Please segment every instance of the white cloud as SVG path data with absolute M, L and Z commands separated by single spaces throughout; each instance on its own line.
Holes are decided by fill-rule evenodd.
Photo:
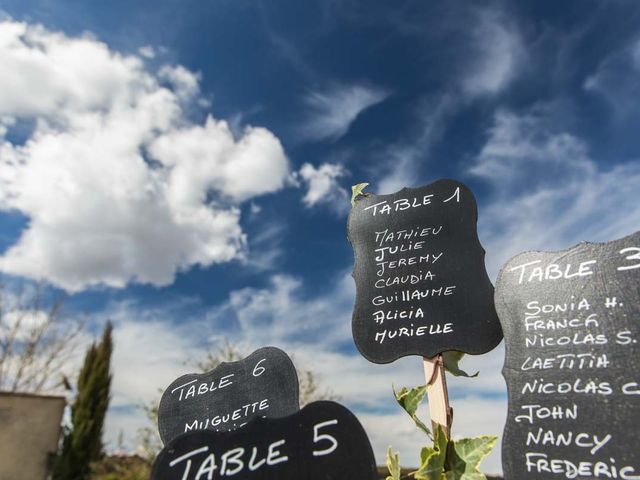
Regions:
M 493 126 L 489 129 L 489 140 L 482 148 L 475 163 L 469 170 L 472 174 L 486 178 L 496 185 L 501 193 L 509 189 L 521 191 L 530 187 L 551 182 L 555 183 L 560 179 L 564 181 L 590 175 L 595 172 L 596 166 L 589 158 L 586 145 L 576 137 L 566 132 L 555 133 L 545 126 L 543 118 L 547 113 L 534 111 L 524 115 L 518 115 L 506 110 L 499 110 L 495 113 Z
M 381 89 L 359 85 L 338 85 L 324 91 L 314 91 L 309 93 L 304 100 L 310 110 L 308 118 L 302 129 L 302 135 L 311 140 L 337 140 L 346 134 L 352 124 L 363 111 L 383 101 L 389 96 L 389 92 Z
M 586 144 L 580 138 L 564 131 L 555 131 L 544 110 L 535 109 L 525 114 L 518 115 L 505 111 L 497 112 L 486 143 L 470 168 L 470 172 L 491 184 L 493 195 L 479 210 L 479 225 L 481 238 L 486 248 L 489 268 L 493 276 L 511 256 L 527 250 L 555 250 L 568 248 L 581 241 L 604 241 L 616 239 L 633 232 L 640 223 L 640 207 L 636 199 L 640 184 L 640 162 L 631 162 L 601 166 L 591 158 Z
M 150 155 L 170 169 L 168 196 L 170 201 L 180 204 L 200 204 L 204 202 L 208 190 L 212 189 L 235 201 L 240 202 L 259 195 L 276 191 L 283 187 L 289 171 L 288 163 L 279 140 L 266 129 L 248 127 L 241 138 L 236 141 L 233 137 L 227 123 L 223 121 L 216 121 L 210 115 L 203 126 L 192 126 L 182 129 L 175 129 L 155 139 L 149 146 Z
M 629 100 L 636 98 L 640 95 L 640 37 L 636 39 L 623 48 L 608 55 L 598 66 L 595 72 L 586 79 L 584 83 L 585 90 L 599 94 L 610 104 L 614 111 L 621 119 L 638 112 L 637 102 Z
M 146 45 L 144 46 L 143 46 L 138 49 L 138 53 L 143 57 L 148 59 L 152 59 L 155 58 L 156 54 L 155 49 L 150 45 Z
M 418 107 L 418 118 L 416 131 L 411 139 L 404 139 L 385 148 L 380 155 L 381 177 L 375 184 L 377 194 L 387 194 L 394 193 L 405 187 L 418 187 L 419 178 L 418 171 L 420 164 L 428 161 L 432 147 L 441 137 L 446 127 L 446 121 L 459 109 L 459 100 L 453 95 L 446 94 L 438 97 L 421 101 Z
M 487 94 L 496 94 L 505 88 L 515 77 L 519 71 L 525 57 L 525 51 L 518 31 L 502 13 L 492 10 L 482 10 L 476 16 L 471 32 L 470 40 L 472 44 L 470 50 L 474 54 L 468 59 L 470 68 L 462 78 L 462 89 L 466 94 L 471 96 Z
M 125 450 L 135 450 L 138 445 L 138 431 L 142 428 L 158 428 L 146 418 L 141 406 L 160 401 L 160 391 L 181 375 L 194 371 L 194 364 L 205 356 L 206 346 L 201 335 L 208 328 L 195 318 L 190 318 L 188 322 L 173 322 L 172 317 L 184 318 L 184 309 L 189 302 L 178 301 L 158 308 L 141 308 L 136 304 L 125 302 L 108 306 L 104 313 L 112 320 L 114 327 L 113 333 L 114 349 L 111 360 L 112 378 L 110 408 L 105 421 L 105 433 L 104 437 L 108 450 L 112 451 L 118 444 L 119 435 L 123 433 Z
M 0 79 L 0 118 L 34 119 L 35 129 L 23 145 L 11 142 L 11 121 L 4 121 L 0 141 L 0 210 L 18 211 L 30 219 L 20 238 L 0 258 L 0 270 L 16 275 L 45 279 L 72 292 L 96 285 L 122 287 L 131 281 L 161 285 L 171 284 L 177 271 L 244 258 L 246 238 L 240 225 L 239 202 L 282 188 L 289 173 L 288 161 L 279 140 L 265 129 L 249 127 L 236 139 L 226 124 L 209 116 L 204 125 L 193 124 L 185 112 L 185 102 L 198 96 L 198 76 L 182 67 L 163 67 L 158 75 L 146 70 L 140 57 L 120 55 L 92 37 L 71 37 L 37 26 L 6 20 L 0 23 L 0 61 L 6 67 Z
M 169 82 L 173 89 L 180 99 L 189 100 L 196 96 L 200 90 L 199 88 L 200 74 L 192 72 L 180 65 L 175 66 L 167 65 L 163 65 L 158 72 L 158 78 L 165 81 Z
M 312 207 L 321 204 L 328 205 L 338 213 L 342 214 L 348 211 L 350 207 L 349 200 L 349 196 L 346 190 L 340 186 L 338 179 L 347 175 L 347 171 L 341 164 L 325 163 L 317 168 L 306 162 L 300 169 L 298 174 L 307 187 L 307 191 L 302 200 L 307 207 Z
M 372 182 L 378 194 L 393 193 L 405 187 L 420 186 L 421 170 L 429 161 L 433 147 L 441 141 L 451 119 L 474 101 L 485 96 L 501 94 L 521 74 L 526 64 L 526 51 L 521 34 L 514 22 L 506 13 L 499 10 L 474 8 L 455 15 L 457 29 L 455 35 L 463 40 L 465 54 L 459 63 L 451 66 L 455 76 L 444 90 L 436 96 L 422 99 L 416 107 L 415 129 L 377 154 L 379 179 Z
M 135 406 L 142 400 L 158 399 L 158 389 L 165 387 L 178 377 L 192 370 L 195 362 L 204 356 L 206 351 L 199 336 L 200 325 L 193 321 L 188 325 L 170 322 L 167 314 L 152 310 L 143 312 L 130 306 L 121 305 L 112 313 L 114 325 L 114 350 L 112 362 L 113 378 L 111 407 Z M 134 313 L 145 318 L 131 318 Z
M 286 253 L 282 245 L 283 239 L 287 238 L 288 232 L 285 224 L 276 220 L 270 220 L 268 221 L 261 221 L 258 227 L 256 228 L 257 232 L 249 238 L 249 251 L 243 262 L 255 272 L 263 272 L 269 270 L 275 270 L 278 263 Z M 252 204 L 250 208 L 256 221 L 261 209 L 256 205 Z M 257 211 L 253 210 L 256 206 Z
M 328 344 L 338 346 L 350 340 L 350 329 L 349 322 L 344 322 L 344 314 L 351 306 L 354 289 L 352 279 L 346 276 L 340 278 L 330 300 L 323 296 L 307 299 L 300 298 L 301 281 L 290 276 L 278 274 L 271 277 L 269 286 L 261 289 L 245 288 L 231 292 L 228 302 L 211 312 L 209 320 L 214 325 L 223 325 L 233 333 L 235 325 L 238 338 L 251 346 L 274 342 L 286 342 L 290 345 L 305 343 L 313 337 L 313 343 L 319 348 Z

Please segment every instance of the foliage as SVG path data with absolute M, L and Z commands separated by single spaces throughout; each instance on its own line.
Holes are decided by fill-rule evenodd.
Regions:
M 447 473 L 447 480 L 459 479 L 464 480 L 480 480 L 486 478 L 479 470 L 480 463 L 492 450 L 497 440 L 497 436 L 481 436 L 479 437 L 462 439 L 451 443 L 451 452 L 447 459 L 449 469 Z
M 369 184 L 370 183 L 361 183 L 352 186 L 352 195 L 351 202 L 352 206 L 355 206 L 355 204 L 357 197 L 362 196 L 366 196 L 370 194 L 365 193 L 364 190 Z
M 158 430 L 158 418 L 159 400 L 153 400 L 148 403 L 139 405 L 148 421 L 149 425 L 138 429 L 137 435 L 138 439 L 138 452 L 143 458 L 149 462 L 153 462 L 157 454 L 159 453 L 163 446 Z M 161 396 L 163 389 L 158 389 L 158 395 Z
M 86 354 L 83 366 L 78 377 L 77 386 L 77 394 L 71 409 L 71 429 L 64 434 L 62 452 L 55 465 L 53 479 L 58 480 L 83 480 L 89 478 L 90 468 L 91 463 L 99 460 L 102 454 L 102 433 L 104 420 L 108 406 L 111 380 L 110 361 L 113 348 L 112 337 L 112 325 L 108 321 L 99 344 L 93 343 Z
M 151 462 L 162 448 L 162 443 L 158 433 L 157 425 L 158 425 L 157 417 L 159 405 L 159 400 L 155 400 L 141 406 L 151 426 L 138 429 L 139 453 Z M 300 402 L 301 407 L 314 401 L 321 400 L 339 400 L 338 396 L 329 389 L 323 387 L 313 371 L 296 367 L 297 374 L 299 382 Z M 222 363 L 238 361 L 246 357 L 251 352 L 246 352 L 236 345 L 225 339 L 224 345 L 215 350 L 209 350 L 204 360 L 195 363 L 196 368 L 202 372 L 211 371 Z M 160 397 L 163 390 L 159 390 Z
M 387 462 L 386 460 L 388 471 L 389 469 L 390 476 L 387 477 L 386 480 L 400 480 L 401 476 L 401 468 L 399 464 L 399 454 L 396 452 L 394 455 L 391 451 L 391 447 L 389 447 L 387 451 Z
M 456 351 L 447 351 L 442 353 L 443 360 L 445 369 L 450 373 L 455 376 L 461 376 L 470 378 L 478 376 L 479 372 L 474 373 L 476 374 L 471 375 L 464 371 L 459 368 L 459 363 L 464 356 L 464 353 Z
M 423 447 L 420 456 L 420 466 L 414 475 L 417 480 L 440 480 L 440 476 L 444 469 L 448 443 L 446 435 L 439 424 L 434 433 L 434 440 L 433 447 Z
M 4 391 L 37 393 L 65 388 L 70 389 L 68 379 L 71 358 L 75 351 L 83 327 L 82 323 L 63 318 L 62 309 L 62 297 L 48 298 L 41 286 L 12 289 L 0 283 L 0 390 Z
M 91 480 L 146 480 L 150 477 L 151 469 L 150 463 L 145 459 L 139 456 L 119 455 L 111 455 L 91 464 Z
M 417 415 L 417 410 L 423 400 L 428 389 L 428 385 L 411 388 L 404 387 L 397 392 L 394 389 L 394 395 L 398 403 L 409 415 L 420 430 L 433 440 L 433 445 L 422 447 L 420 454 L 420 467 L 409 475 L 418 480 L 486 480 L 486 476 L 479 470 L 480 463 L 491 451 L 497 440 L 497 436 L 482 436 L 474 438 L 466 438 L 458 440 L 448 439 L 443 429 L 439 424 L 432 435 L 430 430 Z M 393 453 L 390 447 L 387 453 L 387 464 L 390 475 L 386 480 L 400 480 L 401 471 L 398 452 Z M 457 364 L 463 355 L 452 355 L 450 366 L 464 376 L 470 376 L 465 372 L 459 369 Z
M 431 439 L 432 435 L 430 430 L 417 416 L 417 409 L 423 400 L 429 386 L 426 385 L 409 389 L 404 387 L 399 391 L 397 392 L 393 390 L 394 395 L 398 403 L 410 416 L 418 428 L 427 434 Z

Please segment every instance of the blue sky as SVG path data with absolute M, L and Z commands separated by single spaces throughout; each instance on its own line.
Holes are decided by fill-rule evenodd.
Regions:
M 636 231 L 640 223 L 640 138 L 637 134 L 640 110 L 640 5 L 632 1 L 428 2 L 298 1 L 205 1 L 103 2 L 10 0 L 3 2 L 0 31 L 0 269 L 6 283 L 45 280 L 52 290 L 68 292 L 68 316 L 87 316 L 96 330 L 110 317 L 116 324 L 114 395 L 106 433 L 112 443 L 122 429 L 131 448 L 143 419 L 135 405 L 150 398 L 224 337 L 251 349 L 271 343 L 292 353 L 297 363 L 320 372 L 322 378 L 363 421 L 380 459 L 389 443 L 401 450 L 405 464 L 415 464 L 419 439 L 391 402 L 390 386 L 421 383 L 420 359 L 409 358 L 384 366 L 369 364 L 356 353 L 349 330 L 355 287 L 351 278 L 352 254 L 345 231 L 350 185 L 368 180 L 370 192 L 387 193 L 446 177 L 463 181 L 476 193 L 479 209 L 479 231 L 491 279 L 508 258 L 527 249 L 564 249 L 578 242 L 611 240 Z M 501 347 L 487 355 L 467 360 L 469 369 L 481 369 L 479 379 L 451 382 L 456 434 L 500 433 L 506 412 L 505 387 L 500 373 L 503 351 Z M 486 462 L 487 471 L 500 471 L 498 451 Z

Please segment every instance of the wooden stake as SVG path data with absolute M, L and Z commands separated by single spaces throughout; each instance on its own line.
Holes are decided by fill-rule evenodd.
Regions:
M 444 364 L 441 354 L 433 358 L 423 357 L 425 377 L 427 384 L 430 385 L 427 391 L 430 414 L 434 431 L 437 425 L 441 425 L 444 429 L 447 438 L 450 438 L 453 418 L 453 410 L 449 403 Z

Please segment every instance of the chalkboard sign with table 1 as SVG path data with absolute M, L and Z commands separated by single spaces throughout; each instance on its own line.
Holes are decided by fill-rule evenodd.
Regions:
M 434 356 L 449 349 L 477 355 L 488 352 L 500 342 L 502 335 L 493 302 L 493 287 L 484 268 L 484 252 L 477 235 L 477 206 L 472 192 L 462 183 L 451 180 L 439 180 L 429 185 L 412 189 L 406 188 L 391 195 L 369 195 L 356 202 L 348 219 L 348 237 L 353 247 L 355 260 L 353 276 L 356 283 L 356 300 L 352 321 L 353 336 L 358 350 L 369 360 L 376 363 L 387 363 L 407 355 Z
M 408 355 L 422 355 L 432 422 L 443 426 L 445 434 L 449 437 L 453 413 L 448 400 L 443 352 L 482 354 L 494 349 L 503 338 L 493 301 L 493 288 L 484 265 L 484 251 L 477 234 L 477 205 L 472 192 L 463 184 L 453 180 L 443 179 L 418 188 L 405 188 L 390 195 L 373 195 L 361 192 L 364 184 L 354 186 L 353 206 L 348 221 L 348 238 L 354 250 L 354 278 L 356 285 L 356 299 L 352 319 L 353 338 L 361 354 L 371 362 L 387 363 Z

